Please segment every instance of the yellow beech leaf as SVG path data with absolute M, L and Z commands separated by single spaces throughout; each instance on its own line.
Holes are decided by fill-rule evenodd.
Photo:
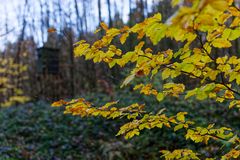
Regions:
M 238 17 L 240 16 L 240 11 L 235 7 L 229 7 L 229 10 L 232 15 Z
M 141 83 L 141 84 L 136 85 L 134 88 L 134 90 L 137 90 L 142 88 L 143 86 L 144 88 L 144 84 Z
M 234 99 L 234 93 L 232 91 L 228 90 L 226 90 L 224 96 L 226 98 L 230 99 Z
M 158 13 L 154 14 L 154 16 L 152 18 L 153 23 L 154 22 L 158 22 L 162 20 L 162 15 L 159 13 Z
M 214 25 L 214 20 L 210 14 L 200 14 L 197 18 L 197 22 L 201 24 L 202 25 L 210 25 L 208 26 Z
M 224 30 L 222 36 L 222 38 L 227 39 L 228 39 L 232 31 L 232 30 L 228 28 Z
M 150 39 L 154 45 L 157 45 L 160 40 L 165 37 L 165 34 L 167 30 L 167 26 L 159 23 L 156 23 L 156 24 L 149 28 L 148 33 L 149 31 L 148 37 L 149 35 Z
M 240 18 L 239 17 L 235 17 L 233 21 L 230 26 L 231 27 L 236 27 L 240 25 Z
M 197 88 L 189 91 L 188 91 L 186 95 L 185 94 L 185 99 L 186 99 L 192 96 L 196 95 L 197 91 Z
M 240 36 L 240 28 L 238 28 L 234 30 L 233 29 L 230 35 L 229 36 L 229 40 L 232 40 L 230 41 L 238 39 Z
M 174 7 L 180 3 L 182 1 L 180 0 L 172 0 L 171 3 L 172 6 Z
M 52 105 L 50 106 L 55 107 L 59 107 L 67 104 L 67 102 L 63 100 L 59 100 L 59 101 L 52 103 Z
M 132 74 L 128 76 L 124 81 L 121 86 L 121 88 L 127 85 L 128 84 L 134 79 L 135 75 L 136 74 Z
M 90 45 L 88 44 L 84 42 L 86 41 L 81 41 L 75 44 L 78 45 L 78 46 L 74 48 L 74 54 L 76 57 L 79 56 L 85 55 L 91 50 L 89 49 Z
M 182 129 L 184 126 L 184 124 L 179 124 L 174 127 L 174 131 L 176 131 Z
M 227 10 L 228 6 L 228 2 L 225 0 L 208 0 L 210 5 L 211 5 L 212 8 L 217 9 L 215 10 L 223 11 Z
M 236 56 L 231 56 L 228 61 L 229 64 L 234 64 L 234 65 L 239 63 L 240 61 Z
M 105 106 L 103 106 L 99 108 L 103 110 L 108 108 L 109 108 L 109 107 L 118 103 L 118 101 L 113 101 L 115 102 L 109 102 L 104 105 Z M 112 107 L 111 110 L 112 112 Z
M 186 72 L 190 72 L 189 73 L 193 71 L 195 68 L 196 67 L 192 64 L 183 64 L 182 67 L 182 71 Z
M 163 70 L 162 75 L 162 79 L 164 80 L 168 78 L 168 76 L 169 78 L 171 74 L 171 70 L 168 68 L 167 68 Z
M 215 80 L 216 78 L 219 73 L 219 71 L 215 70 L 209 70 L 205 76 L 205 77 L 209 77 L 211 80 Z
M 116 60 L 114 59 L 115 60 L 111 60 L 108 64 L 110 68 L 114 67 L 116 64 Z
M 208 94 L 206 92 L 202 91 L 199 90 L 197 93 L 196 98 L 199 100 L 203 100 L 207 98 L 208 96 Z
M 228 159 L 226 160 L 233 159 L 239 159 L 240 155 L 240 150 L 238 149 L 231 149 L 233 150 L 229 150 L 231 151 L 229 152 L 223 156 L 222 155 L 222 159 L 220 160 L 223 160 Z
M 225 13 L 219 16 L 221 17 L 218 18 L 218 22 L 221 24 L 224 24 L 232 15 L 229 13 Z
M 100 23 L 100 24 L 102 28 L 106 31 L 108 30 L 108 26 L 103 22 Z
M 126 134 L 125 137 L 127 139 L 129 139 L 136 135 L 139 135 L 140 134 L 139 129 L 135 129 L 131 131 Z
M 217 97 L 216 100 L 216 101 L 221 103 L 224 102 L 225 99 L 221 97 Z
M 135 48 L 135 51 L 138 52 L 141 50 L 145 43 L 146 42 L 141 41 Z
M 226 60 L 227 62 L 228 57 L 226 56 L 222 57 L 218 57 L 216 61 L 217 64 L 225 64 Z
M 217 48 L 228 48 L 232 46 L 231 42 L 225 39 L 219 38 L 217 38 L 213 40 L 212 45 Z
M 240 84 L 240 74 L 237 74 L 236 78 L 236 82 L 239 86 Z
M 181 122 L 185 122 L 185 115 L 188 113 L 186 112 L 181 112 L 177 113 L 177 120 Z
M 122 44 L 124 44 L 125 43 L 128 36 L 129 36 L 129 32 L 126 32 L 125 34 L 124 32 L 120 38 L 121 45 Z
M 240 105 L 240 101 L 238 100 L 234 100 L 230 102 L 229 107 L 230 109 L 237 105 Z
M 94 33 L 94 34 L 98 33 L 101 29 L 99 28 L 95 30 Z
M 216 84 L 215 83 L 211 83 L 206 85 L 202 87 L 201 86 L 201 91 L 207 92 L 211 92 L 212 90 L 216 88 Z
M 229 5 L 233 5 L 231 4 L 235 1 L 233 0 L 227 0 L 228 4 Z

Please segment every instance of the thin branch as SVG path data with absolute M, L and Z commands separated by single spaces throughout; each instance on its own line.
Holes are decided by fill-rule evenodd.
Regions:
M 12 28 L 12 29 L 5 33 L 1 34 L 0 33 L 0 37 L 2 37 L 6 36 L 15 30 L 15 28 Z

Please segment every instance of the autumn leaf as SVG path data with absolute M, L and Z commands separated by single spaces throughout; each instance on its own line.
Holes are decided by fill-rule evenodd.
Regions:
M 54 107 L 59 107 L 67 104 L 67 102 L 63 100 L 58 100 L 60 101 L 53 102 L 51 106 Z
M 108 26 L 103 22 L 101 22 L 100 25 L 106 32 L 108 30 Z
M 132 74 L 128 76 L 123 82 L 121 86 L 121 88 L 127 85 L 128 84 L 134 79 L 135 75 L 136 74 Z
M 172 6 L 174 7 L 180 3 L 182 1 L 180 0 L 172 0 L 171 3 Z
M 95 30 L 94 33 L 94 34 L 98 33 L 101 29 L 99 28 Z
M 225 39 L 217 38 L 218 39 L 214 39 L 212 43 L 213 46 L 217 48 L 228 48 L 232 46 L 232 45 L 229 41 Z
M 126 32 L 125 34 L 124 32 L 120 38 L 121 45 L 122 44 L 124 44 L 125 43 L 128 36 L 129 36 L 129 32 Z
M 48 28 L 48 33 L 53 33 L 57 31 L 56 28 L 52 27 L 50 28 Z
M 234 99 L 234 93 L 232 91 L 226 90 L 224 95 L 226 99 L 227 98 L 230 99 Z
M 187 72 L 192 72 L 195 68 L 196 67 L 192 64 L 183 64 L 182 67 L 182 71 Z

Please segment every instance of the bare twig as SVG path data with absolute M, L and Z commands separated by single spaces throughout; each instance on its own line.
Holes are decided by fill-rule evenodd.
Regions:
M 3 37 L 9 34 L 15 30 L 15 28 L 12 28 L 12 29 L 5 33 L 1 34 L 0 33 L 0 37 Z

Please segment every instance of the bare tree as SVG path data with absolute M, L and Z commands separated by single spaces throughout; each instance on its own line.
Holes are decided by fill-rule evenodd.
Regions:
M 75 78 L 74 74 L 75 72 L 74 55 L 74 46 L 73 48 L 74 40 L 74 33 L 71 27 L 72 27 L 72 21 L 71 16 L 72 18 L 72 12 L 70 11 L 67 13 L 65 13 L 66 16 L 69 21 L 68 23 L 70 23 L 65 25 L 68 26 L 68 25 L 70 26 L 66 28 L 64 32 L 63 32 L 65 35 L 67 39 L 65 39 L 69 42 L 67 42 L 69 45 L 69 58 L 70 64 L 69 68 L 70 80 L 70 87 L 71 91 L 70 92 L 70 96 L 73 98 L 75 94 L 75 85 L 74 87 Z M 69 6 L 71 6 L 71 4 L 69 1 Z
M 43 44 L 44 42 L 44 24 L 45 26 L 44 21 L 44 16 L 43 18 L 44 12 L 44 8 L 43 4 L 41 0 L 39 0 L 40 7 L 41 21 L 41 39 Z
M 109 23 L 109 27 L 112 27 L 113 24 L 111 16 L 111 5 L 110 0 L 107 0 L 108 12 Z
M 60 29 L 61 32 L 63 28 L 62 24 L 63 26 L 63 20 L 64 16 L 63 18 L 63 12 L 61 4 L 61 1 L 59 0 L 57 2 L 58 10 L 58 14 L 60 21 L 59 23 Z
M 24 39 L 25 31 L 27 23 L 26 18 L 26 9 L 28 4 L 28 0 L 25 0 L 24 8 L 22 18 L 22 26 L 21 33 L 18 40 L 17 49 L 15 60 L 16 63 L 20 63 L 20 62 L 21 46 Z
M 145 0 L 144 5 L 144 6 L 146 13 L 147 18 L 149 16 L 148 5 L 148 0 Z
M 74 0 L 75 9 L 76 15 L 76 22 L 78 34 L 80 34 L 81 35 L 83 31 L 82 32 L 83 28 L 82 19 L 80 16 L 78 5 L 77 0 Z
M 50 16 L 50 11 L 49 6 L 49 2 L 46 2 L 45 0 L 46 13 L 45 17 L 46 27 L 49 28 L 50 26 L 50 18 L 49 20 Z
M 101 12 L 101 0 L 98 0 L 98 15 L 99 23 L 103 22 L 102 21 Z
M 87 17 L 87 13 L 86 15 L 87 11 L 87 10 L 86 6 L 87 8 L 86 2 L 87 4 L 87 0 L 84 0 L 82 1 L 83 5 L 83 15 L 85 28 L 85 32 L 89 31 L 88 30 Z
M 131 17 L 132 13 L 132 0 L 129 0 L 129 14 Z
M 139 3 L 140 13 L 139 11 L 140 17 L 140 21 L 143 21 L 145 17 L 144 14 L 144 4 L 143 0 L 140 0 Z

